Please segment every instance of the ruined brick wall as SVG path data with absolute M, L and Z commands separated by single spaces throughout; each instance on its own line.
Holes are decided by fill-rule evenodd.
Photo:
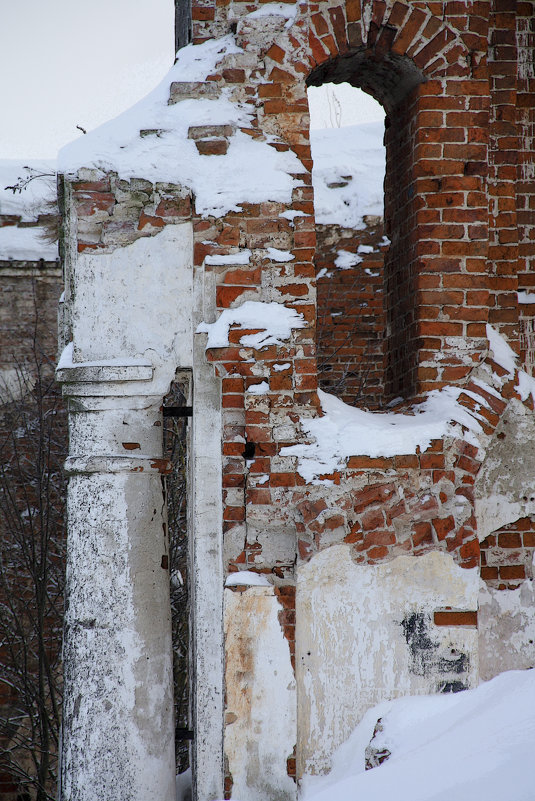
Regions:
M 43 352 L 43 357 L 51 363 L 55 363 L 57 350 L 57 326 L 58 302 L 63 288 L 61 270 L 55 263 L 48 262 L 43 265 L 27 262 L 0 262 L 0 336 L 2 340 L 2 347 L 0 359 L 0 371 L 10 371 L 32 359 L 34 336 Z
M 302 315 L 303 324 L 282 343 L 255 348 L 241 339 L 260 330 L 230 327 L 228 347 L 207 347 L 206 356 L 221 384 L 222 445 L 223 551 L 225 573 L 248 569 L 268 576 L 279 590 L 284 635 L 290 640 L 293 615 L 285 591 L 330 553 L 344 554 L 344 562 L 364 571 L 402 563 L 405 556 L 424 557 L 466 577 L 483 565 L 482 577 L 511 587 L 525 578 L 531 539 L 525 534 L 514 558 L 506 542 L 520 542 L 520 522 L 533 517 L 526 485 L 533 473 L 503 462 L 505 512 L 481 550 L 477 532 L 493 500 L 490 490 L 477 501 L 475 489 L 491 448 L 498 450 L 505 415 L 532 420 L 533 395 L 522 388 L 521 362 L 507 369 L 489 345 L 486 324 L 490 323 L 519 356 L 532 350 L 531 303 L 517 291 L 530 292 L 533 246 L 533 3 L 508 0 L 465 2 L 312 2 L 299 4 L 295 21 L 288 25 L 284 15 L 249 16 L 264 4 L 195 0 L 192 9 L 194 43 L 231 33 L 241 51 L 225 56 L 204 81 L 172 83 L 169 103 L 224 96 L 250 110 L 251 120 L 240 132 L 297 156 L 302 167 L 289 202 L 246 203 L 220 217 L 200 214 L 188 189 L 84 170 L 70 183 L 78 221 L 77 251 L 110 251 L 142 237 L 158 237 L 165 226 L 190 219 L 194 232 L 193 271 L 202 278 L 214 319 L 247 301 L 276 302 Z M 358 233 L 315 225 L 306 84 L 345 80 L 364 88 L 382 102 L 387 113 L 386 143 L 385 230 L 391 245 L 380 246 L 372 230 Z M 348 358 L 372 377 L 362 393 L 359 371 L 339 394 L 349 403 L 379 409 L 399 395 L 403 402 L 395 411 L 415 415 L 414 402 L 428 392 L 450 387 L 460 408 L 479 423 L 477 440 L 465 421 L 424 448 L 391 456 L 353 454 L 334 470 L 306 481 L 296 457 L 284 448 L 309 442 L 306 423 L 322 415 L 317 390 L 343 377 Z M 477 597 L 465 595 L 453 611 L 449 602 L 415 613 L 429 641 L 440 636 L 467 643 L 456 678 L 442 673 L 437 660 L 406 669 L 437 692 L 463 688 L 476 682 Z M 229 125 L 192 126 L 187 134 L 204 158 L 223 159 L 235 130 Z M 338 270 L 328 278 L 335 252 L 370 243 L 374 248 L 353 271 Z M 519 316 L 524 320 L 523 351 L 519 338 Z M 350 344 L 335 353 L 349 331 Z M 294 773 L 291 750 L 284 763 Z M 405 617 L 406 644 L 413 635 Z M 296 776 L 304 770 L 297 754 Z

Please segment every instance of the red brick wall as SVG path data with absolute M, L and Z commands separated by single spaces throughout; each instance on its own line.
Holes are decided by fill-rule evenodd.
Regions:
M 381 408 L 385 401 L 385 325 L 384 302 L 384 253 L 389 247 L 383 243 L 383 223 L 379 219 L 374 225 L 369 225 L 363 230 L 342 229 L 332 225 L 316 225 L 317 242 L 315 262 L 317 273 L 317 316 L 318 382 L 321 389 L 335 395 L 351 405 L 373 409 Z M 360 263 L 348 269 L 342 269 L 336 266 L 337 251 L 342 250 L 357 255 L 360 245 L 374 250 L 362 253 Z
M 533 579 L 533 557 L 535 550 L 535 521 L 529 517 L 524 517 L 495 531 L 484 539 L 481 545 L 481 576 L 489 586 L 500 590 L 517 588 L 524 579 Z

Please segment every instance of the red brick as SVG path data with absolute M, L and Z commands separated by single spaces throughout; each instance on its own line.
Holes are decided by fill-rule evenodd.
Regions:
M 434 623 L 438 626 L 458 626 L 477 627 L 478 622 L 477 617 L 477 611 L 452 611 L 446 610 L 444 611 L 435 611 L 434 616 Z

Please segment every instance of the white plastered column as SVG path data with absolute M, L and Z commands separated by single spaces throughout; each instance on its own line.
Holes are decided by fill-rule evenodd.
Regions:
M 66 604 L 64 632 L 64 702 L 59 801 L 101 801 L 110 797 L 123 801 L 174 800 L 174 738 L 168 543 L 162 477 L 167 465 L 162 458 L 161 398 L 143 394 L 144 385 L 150 388 L 153 369 L 150 364 L 80 365 L 57 370 L 69 400 L 70 454 L 65 466 L 69 475 Z
M 188 506 L 190 519 L 192 612 L 192 720 L 195 736 L 192 746 L 195 801 L 210 801 L 223 796 L 223 685 L 221 439 L 221 385 L 205 355 L 205 335 L 193 336 L 198 323 L 215 315 L 215 286 L 205 286 L 206 275 L 192 266 L 193 238 L 190 220 L 109 252 L 77 252 L 73 246 L 66 253 L 65 317 L 73 349 L 61 360 L 57 375 L 69 400 L 70 451 L 66 466 L 69 473 L 67 585 L 66 590 L 64 725 L 62 737 L 60 801 L 169 801 L 174 800 L 174 760 L 171 657 L 165 515 L 162 488 L 161 404 L 178 367 L 192 370 L 194 415 L 190 437 Z M 72 207 L 68 202 L 68 224 L 75 230 Z

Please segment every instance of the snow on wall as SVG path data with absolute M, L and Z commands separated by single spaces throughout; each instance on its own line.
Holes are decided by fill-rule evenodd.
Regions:
M 177 183 L 191 188 L 195 195 L 197 213 L 221 216 L 231 210 L 240 210 L 240 203 L 259 203 L 267 200 L 289 202 L 293 188 L 301 183 L 290 175 L 306 172 L 298 157 L 291 152 L 279 152 L 265 141 L 254 139 L 236 128 L 249 126 L 252 115 L 243 104 L 231 102 L 227 88 L 215 99 L 187 99 L 168 105 L 172 82 L 203 81 L 225 55 L 242 52 L 235 44 L 233 35 L 229 34 L 223 38 L 185 47 L 179 51 L 176 62 L 162 82 L 145 98 L 120 116 L 66 146 L 59 153 L 59 171 L 70 175 L 83 167 L 95 167 L 107 171 L 115 171 L 124 179 L 141 177 L 147 180 Z M 188 137 L 189 128 L 204 125 L 226 125 L 232 128 L 227 152 L 215 159 L 199 154 L 194 140 Z M 140 136 L 140 131 L 148 131 L 149 135 Z
M 453 687 L 471 686 L 477 682 L 477 631 L 475 627 L 434 627 L 432 620 L 435 611 L 448 607 L 458 610 L 476 610 L 479 585 L 478 569 L 460 569 L 449 555 L 435 551 L 419 557 L 401 556 L 386 564 L 367 566 L 353 564 L 350 545 L 341 544 L 327 548 L 299 567 L 296 602 L 296 665 L 299 702 L 298 717 L 298 773 L 322 774 L 330 770 L 332 753 L 349 735 L 369 707 L 383 700 L 407 694 L 437 692 Z
M 324 392 L 318 391 L 324 416 L 316 419 L 302 419 L 301 424 L 312 441 L 308 444 L 301 444 L 284 448 L 281 453 L 299 457 L 299 473 L 309 482 L 314 482 L 318 475 L 330 473 L 342 466 L 347 458 L 352 455 L 385 456 L 414 453 L 426 450 L 433 439 L 440 439 L 455 432 L 455 423 L 462 424 L 475 433 L 482 431 L 476 416 L 457 403 L 457 399 L 462 390 L 455 387 L 447 387 L 432 391 L 424 402 L 413 408 L 411 414 L 372 412 L 357 409 Z
M 233 782 L 231 798 L 253 801 L 293 801 L 296 797 L 296 785 L 287 773 L 287 759 L 293 755 L 296 733 L 296 704 L 295 681 L 291 664 L 288 642 L 284 637 L 279 620 L 280 606 L 273 587 L 250 587 L 242 593 L 225 590 L 226 693 L 227 705 L 224 744 L 230 774 Z
M 239 342 L 245 347 L 262 348 L 269 345 L 278 344 L 289 338 L 293 329 L 299 329 L 304 327 L 305 323 L 303 316 L 294 310 L 276 302 L 269 303 L 254 301 L 246 301 L 236 308 L 223 310 L 215 323 L 202 323 L 196 328 L 196 333 L 208 333 L 206 348 L 225 347 L 229 344 L 228 331 L 233 324 L 245 329 L 261 329 L 260 333 L 244 335 Z

